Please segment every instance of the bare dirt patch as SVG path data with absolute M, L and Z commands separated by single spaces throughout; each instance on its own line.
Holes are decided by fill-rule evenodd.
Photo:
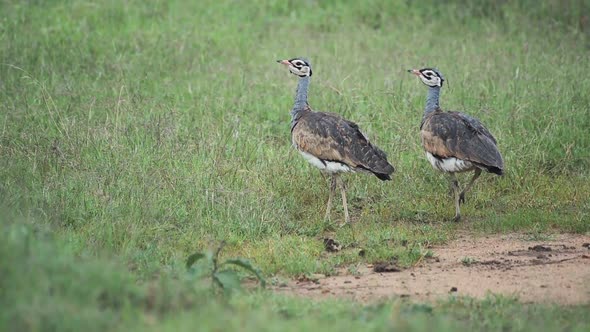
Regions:
M 465 234 L 447 245 L 433 247 L 434 258 L 420 262 L 417 266 L 404 270 L 376 268 L 372 265 L 366 265 L 354 275 L 347 274 L 343 269 L 341 275 L 310 280 L 305 278 L 290 282 L 275 289 L 280 292 L 315 298 L 336 297 L 348 298 L 364 302 L 369 302 L 384 298 L 399 297 L 414 299 L 418 301 L 431 301 L 448 297 L 449 294 L 481 298 L 491 293 L 517 297 L 524 302 L 543 302 L 563 304 L 590 304 L 590 237 L 581 235 L 557 235 L 546 241 L 525 241 L 522 235 L 512 235 L 477 237 Z

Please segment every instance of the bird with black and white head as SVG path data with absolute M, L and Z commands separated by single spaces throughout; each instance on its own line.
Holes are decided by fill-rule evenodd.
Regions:
M 445 80 L 441 73 L 437 69 L 431 68 L 425 68 L 417 70 L 418 69 L 409 70 L 414 74 L 419 77 L 424 84 L 430 87 L 442 87 Z
M 340 173 L 353 172 L 362 172 L 372 174 L 382 180 L 391 180 L 390 175 L 394 172 L 394 168 L 388 161 L 385 153 L 369 141 L 361 131 L 356 123 L 349 121 L 334 113 L 316 112 L 310 108 L 307 97 L 309 84 L 312 71 L 310 62 L 304 58 L 294 58 L 276 61 L 286 66 L 292 74 L 299 76 L 294 105 L 291 111 L 291 134 L 292 144 L 306 160 L 321 171 L 331 177 L 330 191 L 326 210 L 325 219 L 329 219 L 332 201 L 338 183 L 340 183 L 346 225 L 350 222 L 345 191 L 345 184 L 340 178 Z
M 311 67 L 308 60 L 303 58 L 294 58 L 287 60 L 277 60 L 277 62 L 287 66 L 292 74 L 296 75 L 300 77 L 312 76 L 312 72 Z
M 431 68 L 407 70 L 419 78 L 428 88 L 425 107 L 420 128 L 422 142 L 428 160 L 434 168 L 450 175 L 451 186 L 455 195 L 455 207 L 456 211 L 454 220 L 459 221 L 461 217 L 460 210 L 460 205 L 465 202 L 465 195 L 484 170 L 501 176 L 504 171 L 503 159 L 497 147 L 497 141 L 487 128 L 477 119 L 460 112 L 443 111 L 439 105 L 440 91 L 445 80 L 439 70 Z M 474 175 L 461 192 L 456 173 L 473 171 Z

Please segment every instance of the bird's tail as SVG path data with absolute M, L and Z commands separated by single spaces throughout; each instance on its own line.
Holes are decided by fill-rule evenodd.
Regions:
M 378 173 L 373 172 L 373 174 L 381 180 L 384 181 L 391 180 L 391 178 L 390 174 Z
M 395 168 L 388 162 L 386 153 L 375 146 L 370 145 L 366 147 L 365 156 L 365 165 L 363 165 L 363 168 L 372 173 L 380 179 L 384 181 L 387 180 L 391 180 L 391 174 L 394 174 Z

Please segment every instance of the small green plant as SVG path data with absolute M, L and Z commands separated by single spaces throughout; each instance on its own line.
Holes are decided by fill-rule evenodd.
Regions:
M 197 252 L 191 255 L 187 258 L 186 267 L 189 271 L 193 270 L 193 265 L 202 259 L 205 259 L 210 268 L 210 272 L 207 274 L 211 279 L 214 286 L 222 290 L 227 294 L 237 290 L 241 290 L 241 281 L 237 271 L 229 268 L 232 265 L 237 266 L 242 268 L 257 278 L 262 288 L 264 288 L 266 284 L 261 272 L 258 268 L 254 267 L 249 260 L 242 258 L 234 258 L 219 262 L 219 255 L 226 242 L 222 242 L 215 251 Z
M 470 266 L 478 262 L 477 261 L 477 260 L 473 258 L 469 257 L 464 257 L 461 259 L 461 263 L 465 266 Z
M 522 235 L 522 239 L 526 241 L 551 241 L 555 239 L 553 235 L 551 234 L 547 234 L 540 232 L 542 231 L 533 230 L 533 231 L 525 233 Z
M 422 262 L 425 259 L 434 258 L 434 253 L 430 250 L 424 248 L 422 244 L 418 243 L 413 243 L 405 248 L 404 254 L 399 257 L 401 265 L 407 267 L 412 266 L 416 266 Z
M 356 276 L 360 276 L 361 274 L 361 272 L 359 270 L 359 265 L 357 264 L 353 264 L 349 266 L 348 265 L 347 272 L 351 275 Z

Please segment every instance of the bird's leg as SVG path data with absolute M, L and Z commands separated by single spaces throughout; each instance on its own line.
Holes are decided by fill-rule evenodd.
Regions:
M 451 175 L 450 174 L 451 185 L 454 191 L 455 196 L 454 198 L 456 213 L 454 219 L 455 223 L 456 222 L 460 221 L 461 217 L 460 212 L 460 190 L 459 183 L 456 177 L 455 173 L 450 173 Z
M 325 220 L 330 220 L 330 214 L 332 203 L 333 197 L 336 189 L 337 183 L 337 179 L 336 175 L 332 175 L 331 178 L 329 197 L 328 199 L 325 217 Z
M 462 191 L 459 196 L 459 201 L 461 204 L 465 203 L 465 193 L 470 190 L 474 183 L 480 175 L 481 175 L 482 171 L 480 168 L 476 168 L 476 169 L 473 176 L 470 181 L 465 187 Z
M 341 178 L 338 177 L 340 183 L 342 199 L 343 206 L 344 210 L 345 218 L 345 224 L 343 225 L 347 225 L 350 224 L 349 212 L 348 211 L 346 195 L 346 186 L 344 182 Z
M 449 184 L 448 193 L 448 195 L 454 198 L 455 191 L 454 186 L 452 180 Z

